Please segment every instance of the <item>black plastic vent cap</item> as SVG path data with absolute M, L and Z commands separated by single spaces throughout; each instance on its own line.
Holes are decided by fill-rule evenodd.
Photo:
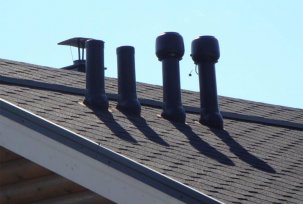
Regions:
M 173 57 L 178 59 L 181 60 L 183 56 L 185 51 L 184 46 L 183 38 L 182 37 L 179 33 L 175 32 L 165 32 L 163 33 L 157 37 L 156 42 L 156 54 L 159 60 L 162 61 L 162 59 L 169 58 Z
M 217 62 L 220 57 L 219 45 L 218 41 L 215 37 L 211 36 L 200 36 L 192 41 L 191 50 L 191 56 L 196 65 L 197 64 L 202 61 L 204 61 Z

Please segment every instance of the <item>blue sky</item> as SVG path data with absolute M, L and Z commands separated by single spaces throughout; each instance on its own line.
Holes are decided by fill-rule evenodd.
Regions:
M 0 4 L 0 23 L 1 27 L 0 38 L 0 58 L 20 61 L 59 68 L 72 64 L 72 59 L 69 47 L 56 45 L 61 41 L 73 37 L 91 37 L 105 41 L 105 66 L 107 67 L 106 76 L 116 77 L 116 47 L 124 45 L 133 45 L 136 50 L 136 67 L 137 81 L 162 85 L 162 77 L 161 64 L 155 56 L 155 39 L 161 32 L 170 31 L 177 31 L 183 36 L 185 44 L 185 55 L 180 63 L 181 69 L 181 85 L 183 89 L 199 91 L 198 77 L 195 73 L 191 78 L 187 74 L 194 68 L 194 64 L 190 57 L 190 46 L 193 39 L 200 35 L 215 35 L 220 42 L 221 57 L 216 68 L 217 73 L 218 93 L 225 96 L 293 107 L 303 108 L 303 30 L 302 26 L 303 18 L 303 1 L 296 0 L 261 0 L 248 1 L 232 0 L 215 0 L 211 1 L 197 0 L 180 1 L 172 0 L 162 1 L 158 0 L 150 1 L 122 1 L 115 0 L 107 1 L 89 0 L 85 1 L 71 0 L 54 0 L 44 1 L 34 0 L 20 1 L 12 0 L 6 1 L 2 0 Z M 78 58 L 75 48 L 73 52 L 74 59 Z

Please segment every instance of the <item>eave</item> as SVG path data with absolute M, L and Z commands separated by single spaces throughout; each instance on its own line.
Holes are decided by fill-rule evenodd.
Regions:
M 132 160 L 108 149 L 71 131 L 57 125 L 45 119 L 1 99 L 0 102 L 1 112 L 0 137 L 0 145 L 68 179 L 85 187 L 90 190 L 111 200 L 118 203 L 220 203 L 220 202 L 202 193 L 180 183 Z

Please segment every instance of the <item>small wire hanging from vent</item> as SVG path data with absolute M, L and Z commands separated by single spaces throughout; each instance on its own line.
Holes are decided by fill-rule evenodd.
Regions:
M 196 64 L 194 69 L 197 75 L 199 75 L 197 67 L 197 66 Z M 193 76 L 192 75 L 193 69 L 192 69 L 189 74 L 189 77 Z

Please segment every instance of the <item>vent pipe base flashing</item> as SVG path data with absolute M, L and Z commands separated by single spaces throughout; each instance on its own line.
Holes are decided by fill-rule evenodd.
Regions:
M 200 123 L 211 127 L 219 129 L 223 129 L 223 118 L 219 110 L 218 104 L 217 89 L 216 83 L 215 64 L 218 60 L 220 56 L 218 40 L 212 36 L 200 36 L 192 42 L 191 53 L 192 58 L 194 62 L 198 65 L 199 71 L 200 98 L 200 106 L 201 110 L 200 119 Z
M 104 42 L 100 40 L 94 40 L 92 39 L 85 42 L 86 52 L 86 87 L 84 104 L 85 104 L 91 107 L 97 108 L 103 110 L 107 110 L 109 106 L 107 97 L 105 93 L 104 68 Z
M 166 119 L 178 122 L 184 123 L 186 118 L 184 107 L 182 105 L 181 99 L 180 76 L 179 60 L 181 60 L 184 54 L 184 46 L 183 39 L 181 35 L 175 32 L 166 32 L 157 37 L 156 42 L 156 54 L 159 60 L 162 61 L 163 85 L 163 108 L 162 117 Z
M 204 125 L 218 129 L 224 130 L 223 120 L 222 116 L 220 112 L 210 114 L 202 112 L 201 110 L 201 114 L 199 122 Z
M 141 111 L 141 106 L 136 93 L 136 89 L 135 66 L 135 51 L 134 47 L 130 46 L 121 46 L 116 49 L 117 56 L 118 76 L 118 102 L 117 109 L 123 112 L 130 114 L 136 115 L 140 115 Z

